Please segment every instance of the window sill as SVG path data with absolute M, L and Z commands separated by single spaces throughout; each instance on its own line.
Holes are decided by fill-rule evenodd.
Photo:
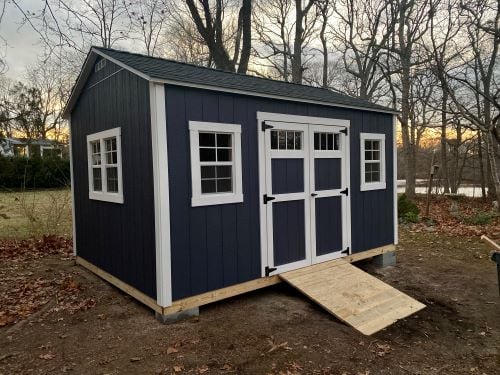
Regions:
M 118 203 L 123 204 L 124 202 L 123 196 L 122 194 L 112 193 L 89 192 L 89 199 L 103 201 L 114 203 Z
M 379 182 L 377 183 L 370 183 L 362 184 L 360 190 L 362 191 L 381 190 L 386 189 L 386 183 L 384 182 Z
M 236 194 L 230 193 L 232 194 L 217 194 L 205 195 L 196 197 L 192 197 L 191 202 L 192 207 L 193 207 L 224 204 L 239 203 L 243 202 L 243 194 Z

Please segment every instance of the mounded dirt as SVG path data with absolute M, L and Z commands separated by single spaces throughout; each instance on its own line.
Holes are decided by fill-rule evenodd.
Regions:
M 447 236 L 427 231 L 414 232 L 402 229 L 397 266 L 378 270 L 368 262 L 357 265 L 426 304 L 426 309 L 370 337 L 366 337 L 340 322 L 291 288 L 283 284 L 202 307 L 200 316 L 170 325 L 163 325 L 156 321 L 152 312 L 110 285 L 78 266 L 64 253 L 33 257 L 0 257 L 0 320 L 4 317 L 0 333 L 0 374 L 38 374 L 67 372 L 76 374 L 193 373 L 294 374 L 497 374 L 500 367 L 500 298 L 495 264 L 489 260 L 489 248 L 476 237 Z M 49 288 L 44 292 L 28 289 L 30 283 L 40 288 Z M 30 305 L 24 315 L 20 305 L 22 301 Z M 26 290 L 18 290 L 21 284 Z

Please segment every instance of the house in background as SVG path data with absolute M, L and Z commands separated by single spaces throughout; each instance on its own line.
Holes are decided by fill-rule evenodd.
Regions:
M 24 156 L 28 158 L 36 155 L 42 157 L 55 156 L 62 157 L 63 153 L 64 145 L 60 142 L 48 139 L 33 139 L 29 140 L 25 138 L 5 137 L 7 138 L 0 139 L 0 156 Z
M 64 112 L 64 117 L 70 121 L 70 139 L 74 226 L 73 238 L 76 261 L 155 310 L 161 320 L 198 313 L 198 306 L 286 280 L 329 310 L 367 335 L 401 318 L 421 309 L 423 305 L 349 263 L 376 256 L 385 264 L 393 262 L 397 238 L 396 146 L 396 112 L 392 109 L 324 89 L 238 74 L 121 51 L 94 47 L 90 51 Z

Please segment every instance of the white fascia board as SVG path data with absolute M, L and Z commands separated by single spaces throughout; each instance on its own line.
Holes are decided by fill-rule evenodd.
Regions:
M 157 300 L 158 306 L 167 307 L 172 305 L 171 255 L 170 217 L 169 196 L 168 160 L 167 143 L 166 113 L 165 102 L 165 89 L 164 85 L 150 82 L 151 135 L 152 145 L 153 174 L 154 190 L 155 230 L 156 264 Z

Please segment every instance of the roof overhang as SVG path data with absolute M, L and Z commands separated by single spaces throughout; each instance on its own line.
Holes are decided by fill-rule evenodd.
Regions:
M 168 80 L 149 76 L 112 57 L 96 48 L 92 47 L 88 54 L 68 100 L 64 109 L 63 114 L 63 119 L 69 119 L 72 111 L 84 87 L 86 82 L 92 71 L 95 62 L 99 56 L 103 57 L 121 67 L 135 74 L 148 81 L 158 83 L 196 88 L 214 91 L 231 93 L 236 94 L 282 100 L 321 105 L 326 106 L 340 108 L 352 109 L 396 115 L 400 111 L 388 109 L 381 109 L 359 106 L 352 106 L 328 102 L 277 95 L 235 89 L 203 84 L 193 83 L 177 80 Z

